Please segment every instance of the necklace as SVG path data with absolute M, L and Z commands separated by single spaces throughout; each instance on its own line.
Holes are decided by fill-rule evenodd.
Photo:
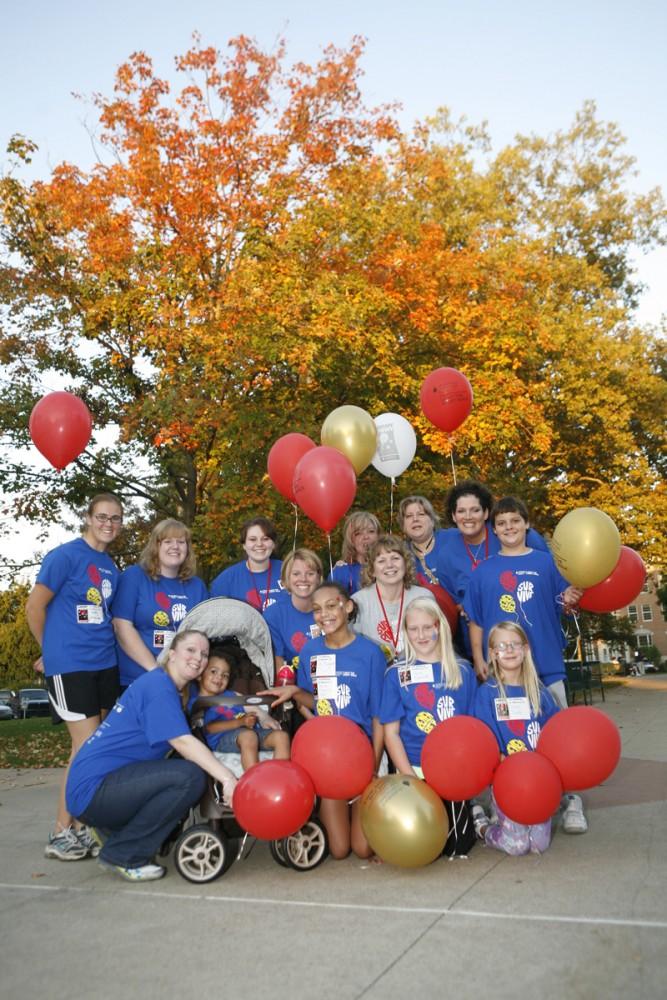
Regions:
M 466 539 L 463 536 L 464 545 L 472 565 L 472 570 L 476 569 L 482 560 L 479 558 L 482 545 L 484 545 L 484 560 L 488 559 L 489 551 L 488 527 L 486 527 L 484 537 L 481 542 L 477 545 L 476 550 L 473 552 Z

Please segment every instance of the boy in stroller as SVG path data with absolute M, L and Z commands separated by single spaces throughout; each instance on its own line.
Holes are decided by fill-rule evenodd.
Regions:
M 254 699 L 244 699 L 242 694 L 234 692 L 233 687 L 241 678 L 234 662 L 235 658 L 226 645 L 214 643 L 210 648 L 208 663 L 198 682 L 198 691 L 193 702 L 190 714 L 193 726 L 201 724 L 207 745 L 214 753 L 240 754 L 242 770 L 246 770 L 259 762 L 259 750 L 273 751 L 274 759 L 288 760 L 290 755 L 290 743 L 288 734 L 281 729 L 280 724 L 263 709 L 253 703 Z

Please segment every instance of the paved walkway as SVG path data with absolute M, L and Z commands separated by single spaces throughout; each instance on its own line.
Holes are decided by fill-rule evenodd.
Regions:
M 590 832 L 581 838 L 556 833 L 548 854 L 514 859 L 477 846 L 468 860 L 441 861 L 413 872 L 352 860 L 327 862 L 315 871 L 301 874 L 278 867 L 263 843 L 218 881 L 200 888 L 184 881 L 173 870 L 160 882 L 132 887 L 102 870 L 93 860 L 67 864 L 43 859 L 43 845 L 55 805 L 58 771 L 0 771 L 0 995 L 24 1000 L 156 997 L 311 998 L 387 1000 L 458 994 L 462 998 L 655 998 L 667 993 L 667 678 L 629 678 L 622 686 L 607 690 L 607 703 L 595 702 L 621 727 L 624 757 L 609 782 L 587 794 Z

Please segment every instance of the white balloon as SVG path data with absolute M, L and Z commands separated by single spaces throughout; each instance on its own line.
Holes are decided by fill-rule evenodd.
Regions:
M 417 443 L 415 432 L 411 424 L 401 415 L 394 413 L 384 413 L 374 418 L 377 431 L 377 448 L 371 463 L 375 469 L 386 477 L 395 478 L 404 472 L 413 460 L 415 454 Z

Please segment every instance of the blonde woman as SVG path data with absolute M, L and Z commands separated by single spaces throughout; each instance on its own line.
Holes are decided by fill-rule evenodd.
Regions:
M 196 558 L 192 548 L 190 529 L 179 520 L 168 518 L 159 522 L 153 529 L 137 564 L 126 569 L 121 577 L 113 608 L 113 623 L 119 650 L 120 684 L 124 689 L 144 673 L 156 668 L 158 656 L 170 643 L 181 621 L 192 608 L 208 598 L 208 591 L 202 580 L 196 576 Z
M 341 559 L 334 567 L 329 579 L 342 585 L 350 595 L 361 588 L 361 573 L 364 561 L 369 548 L 377 539 L 380 533 L 380 522 L 374 514 L 366 511 L 356 511 L 348 516 L 344 524 Z

